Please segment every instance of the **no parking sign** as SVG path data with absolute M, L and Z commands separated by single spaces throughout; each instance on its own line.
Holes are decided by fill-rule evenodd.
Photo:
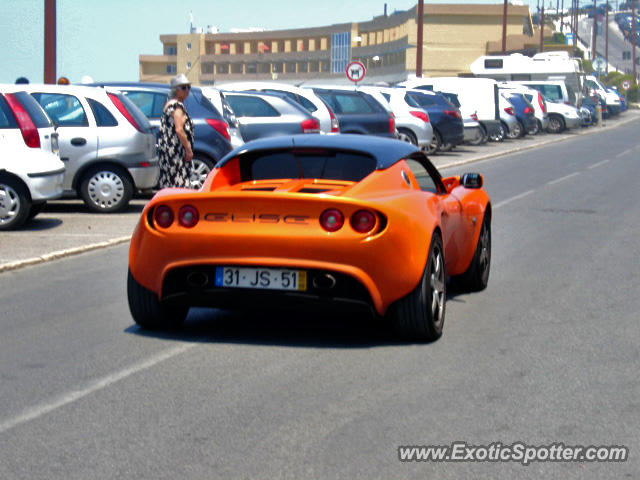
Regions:
M 366 73 L 366 69 L 363 63 L 358 61 L 351 61 L 347 66 L 346 71 L 346 75 L 348 79 L 354 82 L 361 81 L 364 77 Z

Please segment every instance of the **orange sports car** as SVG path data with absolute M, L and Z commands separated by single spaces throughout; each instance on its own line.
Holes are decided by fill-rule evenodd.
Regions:
M 255 140 L 231 152 L 214 167 L 200 190 L 161 189 L 146 206 L 132 236 L 129 255 L 128 298 L 133 319 L 144 328 L 172 327 L 184 321 L 191 305 L 224 308 L 323 308 L 364 311 L 389 319 L 400 333 L 415 340 L 435 340 L 441 336 L 444 321 L 447 278 L 455 276 L 468 290 L 482 290 L 488 283 L 491 252 L 491 205 L 479 173 L 443 178 L 421 150 L 406 142 L 359 135 L 305 135 Z

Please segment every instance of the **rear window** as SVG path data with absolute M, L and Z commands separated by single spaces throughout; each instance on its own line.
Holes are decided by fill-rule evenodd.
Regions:
M 243 181 L 291 178 L 320 179 L 346 181 L 360 181 L 374 171 L 377 163 L 375 159 L 369 156 L 357 153 L 338 151 L 330 151 L 322 149 L 301 149 L 294 152 L 289 150 L 285 151 L 262 153 L 255 157 L 249 159 L 241 158 L 241 168 Z
M 261 98 L 248 96 L 226 94 L 227 100 L 231 106 L 236 116 L 241 117 L 276 117 L 280 116 L 279 112 L 272 107 L 271 105 Z
M 344 114 L 368 114 L 375 113 L 375 111 L 369 103 L 361 96 L 357 94 L 344 93 L 340 92 L 339 93 L 327 94 L 320 94 L 330 105 L 333 110 L 337 113 Z
M 3 95 L 0 94 L 0 128 L 6 129 L 7 128 L 17 128 L 17 123 L 13 114 L 10 109 L 8 104 Z
M 117 96 L 120 100 L 127 110 L 136 121 L 142 130 L 146 133 L 151 132 L 151 126 L 147 118 L 139 108 L 130 100 L 124 95 L 118 92 Z
M 124 95 L 136 105 L 143 113 L 143 114 L 149 118 L 160 118 L 162 115 L 164 106 L 168 98 L 167 94 L 163 93 L 136 91 L 123 91 Z
M 43 128 L 50 127 L 53 125 L 50 119 L 32 96 L 25 92 L 16 92 L 14 95 L 28 113 L 37 128 Z
M 109 111 L 106 107 L 99 102 L 93 99 L 87 98 L 87 100 L 94 114 L 95 119 L 98 127 L 107 127 L 116 126 L 119 124 L 115 118 Z
M 311 102 L 309 100 L 302 96 L 292 92 L 273 89 L 265 89 L 264 92 L 268 93 L 272 93 L 283 94 L 298 104 L 302 106 L 311 113 L 316 111 L 317 107 Z
M 217 109 L 214 105 L 207 97 L 203 95 L 201 90 L 192 88 L 191 92 L 187 98 L 187 102 L 191 98 L 197 101 L 198 104 L 205 109 L 212 115 L 215 117 L 213 118 L 222 119 L 221 113 Z M 189 112 L 189 107 L 185 104 Z

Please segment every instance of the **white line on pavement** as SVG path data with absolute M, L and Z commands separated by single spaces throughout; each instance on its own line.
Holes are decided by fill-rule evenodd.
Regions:
M 616 155 L 616 158 L 619 158 L 626 155 L 630 154 L 632 151 L 632 149 L 628 149 Z
M 148 369 L 160 363 L 184 352 L 198 344 L 190 344 L 182 344 L 173 348 L 158 354 L 113 374 L 108 375 L 100 379 L 95 380 L 83 388 L 69 392 L 51 400 L 50 402 L 33 407 L 27 410 L 18 416 L 4 420 L 0 422 L 0 434 L 19 425 L 38 418 L 68 404 L 72 403 L 93 393 L 141 371 Z
M 511 202 L 525 197 L 535 192 L 533 191 L 535 190 L 529 190 L 510 198 L 497 203 L 493 207 L 493 209 L 499 208 Z
M 546 185 L 550 185 L 558 183 L 580 174 L 580 172 L 575 172 L 573 173 L 572 173 L 563 177 L 547 182 Z
M 608 159 L 606 159 L 604 160 L 599 162 L 588 167 L 588 169 L 593 169 L 606 164 L 610 162 L 612 160 Z

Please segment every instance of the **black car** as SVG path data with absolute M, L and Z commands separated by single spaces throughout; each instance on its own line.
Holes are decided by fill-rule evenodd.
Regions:
M 337 117 L 340 128 L 340 133 L 366 134 L 392 138 L 396 138 L 395 120 L 376 99 L 367 93 L 360 91 L 335 88 L 313 88 L 314 93 L 327 103 Z
M 232 150 L 227 122 L 207 97 L 203 95 L 202 90 L 198 87 L 192 86 L 191 91 L 185 101 L 185 107 L 194 124 L 194 152 L 191 182 L 193 186 L 199 187 L 215 164 L 227 153 Z M 117 88 L 130 100 L 139 107 L 149 120 L 155 130 L 159 127 L 164 105 L 170 92 L 170 86 L 166 84 L 155 83 L 115 82 L 93 84 L 97 86 Z

